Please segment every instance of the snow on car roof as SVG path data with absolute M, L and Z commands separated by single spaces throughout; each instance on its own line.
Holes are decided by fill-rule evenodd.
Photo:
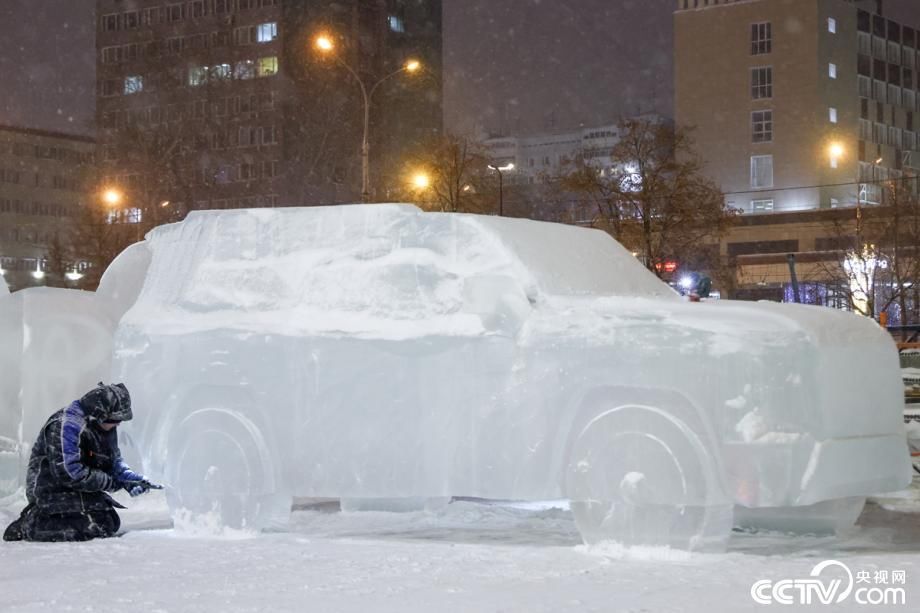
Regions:
M 399 338 L 430 334 L 474 334 L 483 332 L 480 318 L 464 310 L 464 283 L 475 277 L 501 277 L 534 300 L 541 295 L 599 296 L 636 295 L 677 299 L 676 294 L 646 270 L 630 253 L 603 232 L 534 221 L 457 214 L 425 213 L 410 205 L 377 204 L 344 206 L 192 212 L 183 223 L 158 228 L 147 237 L 154 256 L 140 298 L 125 321 L 162 330 L 181 331 L 220 327 L 281 332 L 333 331 Z

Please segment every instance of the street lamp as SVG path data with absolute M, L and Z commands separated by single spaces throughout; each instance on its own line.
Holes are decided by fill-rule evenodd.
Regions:
M 503 216 L 503 172 L 515 170 L 515 166 L 512 162 L 504 166 L 499 166 L 491 164 L 487 166 L 488 168 L 497 172 L 499 179 L 500 188 L 499 191 L 499 216 Z
M 408 60 L 398 69 L 380 79 L 368 87 L 357 71 L 340 57 L 336 52 L 336 45 L 332 37 L 326 34 L 318 34 L 314 41 L 314 47 L 321 54 L 332 58 L 338 64 L 347 70 L 359 85 L 363 97 L 364 109 L 363 134 L 361 151 L 362 161 L 362 202 L 370 202 L 370 149 L 369 136 L 370 112 L 374 94 L 383 83 L 396 76 L 403 73 L 415 74 L 423 68 L 420 61 L 413 59 Z
M 418 172 L 412 176 L 411 181 L 412 186 L 417 190 L 421 191 L 430 188 L 431 182 L 429 175 L 423 172 Z
M 102 199 L 105 204 L 111 207 L 117 207 L 122 203 L 123 197 L 122 192 L 114 188 L 106 188 L 102 194 Z

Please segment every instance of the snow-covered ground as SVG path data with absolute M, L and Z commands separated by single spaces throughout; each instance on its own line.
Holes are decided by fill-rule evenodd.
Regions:
M 728 553 L 694 555 L 610 547 L 590 549 L 581 545 L 569 511 L 557 508 L 456 501 L 439 514 L 339 513 L 335 503 L 298 504 L 290 532 L 251 536 L 243 534 L 210 535 L 205 525 L 173 530 L 162 497 L 127 502 L 133 507 L 122 514 L 127 534 L 121 538 L 80 544 L 0 543 L 0 611 L 311 611 L 338 612 L 505 611 L 537 612 L 588 611 L 740 611 L 765 609 L 753 601 L 749 592 L 754 581 L 806 578 L 816 563 L 830 558 L 844 562 L 853 571 L 906 570 L 907 604 L 889 610 L 915 610 L 920 602 L 920 486 L 868 506 L 854 532 L 842 538 L 735 534 Z M 884 609 L 850 601 L 829 608 L 836 610 Z M 3 524 L 13 518 L 17 504 L 0 511 Z

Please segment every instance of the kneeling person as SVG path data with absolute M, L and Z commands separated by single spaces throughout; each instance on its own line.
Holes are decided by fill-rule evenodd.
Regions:
M 107 494 L 123 488 L 135 497 L 152 489 L 163 489 L 131 470 L 122 459 L 117 440 L 117 425 L 132 418 L 130 395 L 124 384 L 100 385 L 50 417 L 43 427 L 32 450 L 27 475 L 27 505 L 20 517 L 7 528 L 3 540 L 54 541 L 83 541 L 114 536 L 120 527 L 120 520 L 115 508 L 125 508 Z

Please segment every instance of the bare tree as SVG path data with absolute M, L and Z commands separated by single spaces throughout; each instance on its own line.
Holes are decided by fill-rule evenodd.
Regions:
M 85 263 L 84 275 L 77 284 L 81 289 L 95 290 L 105 270 L 118 254 L 137 240 L 140 229 L 133 224 L 115 223 L 112 213 L 108 211 L 99 203 L 92 203 L 85 206 L 80 207 L 70 226 L 67 234 L 59 238 L 60 260 L 65 271 L 72 269 L 76 262 Z M 52 253 L 49 251 L 49 263 L 52 263 Z
M 662 276 L 664 262 L 712 260 L 712 244 L 725 234 L 737 217 L 738 212 L 726 207 L 722 191 L 702 173 L 702 162 L 694 151 L 688 130 L 655 120 L 640 118 L 621 122 L 620 139 L 611 152 L 614 167 L 600 170 L 583 158 L 575 159 L 558 182 L 560 188 L 585 199 L 596 212 L 595 225 L 606 229 L 619 241 L 637 254 L 650 271 Z
M 73 259 L 69 248 L 62 239 L 60 233 L 56 232 L 48 246 L 45 258 L 46 263 L 45 270 L 46 276 L 45 285 L 52 287 L 68 287 L 67 279 L 66 275 L 73 270 Z
M 896 320 L 902 323 L 914 323 L 918 322 L 918 289 L 916 284 L 920 278 L 920 201 L 905 181 L 897 180 L 884 185 L 884 205 L 880 207 L 855 207 L 852 215 L 842 219 L 836 219 L 827 225 L 828 240 L 832 244 L 831 257 L 827 258 L 816 267 L 812 281 L 831 286 L 844 297 L 849 309 L 868 317 L 876 318 L 882 313 L 894 310 L 897 314 Z
M 448 212 L 463 212 L 482 213 L 495 212 L 491 202 L 492 182 L 487 174 L 488 159 L 482 146 L 467 137 L 449 134 L 431 141 L 424 154 L 411 161 L 409 166 L 412 172 L 427 177 L 427 185 L 413 185 L 411 172 L 406 178 L 405 198 L 427 209 Z

